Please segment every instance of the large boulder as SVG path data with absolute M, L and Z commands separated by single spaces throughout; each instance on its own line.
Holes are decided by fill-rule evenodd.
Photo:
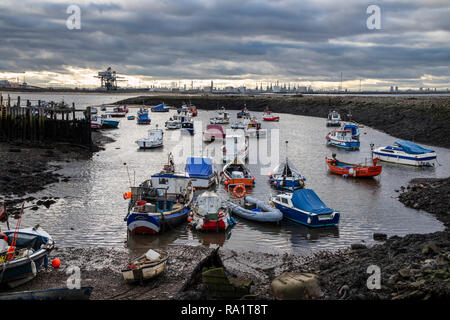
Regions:
M 275 298 L 281 300 L 293 300 L 316 299 L 324 295 L 322 291 L 321 291 L 317 277 L 315 274 L 307 273 L 296 273 L 288 272 L 282 274 L 278 277 L 272 281 L 271 286 L 272 291 Z

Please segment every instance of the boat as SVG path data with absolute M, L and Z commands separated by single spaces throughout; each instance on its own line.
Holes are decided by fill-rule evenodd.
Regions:
M 127 229 L 133 234 L 157 234 L 173 228 L 178 225 L 186 221 L 192 203 L 194 192 L 190 179 L 186 174 L 176 174 L 172 155 L 170 153 L 168 163 L 160 173 L 152 175 L 150 179 L 144 181 L 137 187 L 131 187 L 131 192 L 124 192 L 124 198 L 129 200 L 128 212 L 124 220 L 127 222 Z
M 340 216 L 340 212 L 327 207 L 312 189 L 299 189 L 292 192 L 286 192 L 278 195 L 272 198 L 272 201 L 279 210 L 283 213 L 283 217 L 289 220 L 311 227 L 317 227 L 334 226 L 339 223 Z
M 170 130 L 179 129 L 183 128 L 183 123 L 187 123 L 191 122 L 191 118 L 189 114 L 190 113 L 181 112 L 183 113 L 181 113 L 177 115 L 173 115 L 169 120 L 165 122 L 165 127 Z M 186 129 L 192 129 L 193 132 L 193 125 L 192 128 L 188 128 L 191 126 L 185 124 Z
M 349 130 L 337 129 L 328 133 L 326 137 L 327 144 L 329 145 L 348 150 L 359 150 L 360 144 L 360 143 L 359 139 L 354 139 L 353 137 L 352 130 Z
M 283 216 L 282 212 L 276 208 L 270 203 L 268 204 L 263 201 L 247 196 L 245 196 L 245 203 L 243 207 L 231 201 L 227 201 L 227 206 L 231 209 L 233 214 L 246 219 L 259 222 L 278 222 L 282 220 Z
M 222 140 L 225 138 L 225 134 L 221 125 L 211 124 L 206 125 L 206 129 L 203 133 L 203 141 L 207 142 L 211 142 L 217 140 L 215 139 Z
M 222 107 L 217 113 L 217 114 L 214 118 L 210 118 L 210 124 L 229 124 L 230 120 L 230 117 L 228 112 L 226 112 L 224 107 Z
M 326 157 L 326 162 L 330 171 L 335 174 L 341 175 L 345 177 L 357 177 L 361 178 L 378 176 L 382 171 L 382 166 L 377 164 L 379 159 L 377 158 L 372 159 L 372 165 L 360 164 L 353 164 L 340 161 L 335 158 L 336 156 L 334 153 L 331 158 Z
M 262 115 L 263 120 L 266 121 L 279 121 L 279 116 L 274 115 L 271 110 L 265 110 Z
M 101 116 L 93 115 L 95 116 L 91 116 L 91 129 L 97 130 L 95 129 L 101 129 L 103 125 L 102 117 Z
M 137 124 L 142 125 L 149 125 L 151 123 L 151 119 L 148 116 L 148 111 L 147 113 L 141 112 L 143 113 L 138 112 L 137 115 L 137 120 L 136 118 Z
M 202 157 L 188 157 L 186 161 L 185 171 L 191 180 L 192 186 L 196 189 L 208 189 L 216 183 L 217 179 L 217 170 L 214 168 L 212 158 Z
M 78 288 L 56 288 L 41 290 L 24 291 L 16 292 L 0 293 L 0 301 L 21 300 L 35 300 L 39 301 L 50 300 L 88 300 L 94 288 L 90 286 L 85 286 Z
M 128 108 L 125 106 L 121 106 L 119 107 L 115 107 L 113 110 L 113 112 L 109 113 L 112 117 L 125 117 L 126 113 L 128 113 Z
M 166 108 L 164 103 L 157 105 L 151 108 L 151 111 L 154 112 L 169 112 L 170 108 L 167 107 Z
M 222 175 L 222 179 L 225 186 L 230 187 L 235 187 L 239 185 L 243 185 L 244 189 L 240 194 L 245 196 L 245 188 L 249 187 L 253 187 L 255 183 L 255 179 L 254 177 L 244 163 L 239 160 L 236 156 L 233 161 L 226 164 L 223 168 Z M 237 190 L 233 190 L 236 197 L 242 197 L 238 194 L 237 196 Z
M 168 259 L 168 253 L 159 250 L 159 252 L 151 249 L 149 249 L 146 253 L 137 258 L 129 264 L 121 271 L 123 276 L 124 280 L 130 283 L 139 282 L 142 284 L 145 281 L 155 277 L 162 273 L 165 269 L 167 265 Z
M 349 130 L 351 131 L 352 139 L 357 140 L 359 140 L 360 136 L 360 133 L 359 126 L 355 124 L 344 124 L 342 128 L 344 129 L 342 130 Z
M 103 111 L 107 111 L 107 110 L 106 106 L 102 106 L 100 110 Z
M 231 132 L 229 130 L 223 141 L 223 145 L 222 149 L 223 155 L 223 162 L 225 163 L 233 161 L 237 156 L 241 161 L 245 161 L 249 155 L 249 140 L 248 136 L 244 130 L 235 130 Z
M 300 172 L 288 159 L 287 154 L 287 140 L 286 142 L 286 158 L 280 164 L 275 167 L 269 175 L 269 182 L 271 185 L 273 187 L 280 190 L 294 190 L 304 188 L 306 179 Z
M 192 120 L 188 120 L 181 123 L 181 127 L 182 131 L 188 132 L 189 134 L 193 135 L 195 131 L 194 128 L 194 122 L 193 124 Z
M 97 108 L 93 107 L 91 107 L 91 115 L 96 115 L 98 112 Z
M 53 249 L 55 243 L 51 236 L 38 225 L 34 227 L 26 228 L 15 230 L 11 230 L 0 232 L 0 283 L 5 283 L 11 287 L 15 287 L 29 281 L 35 277 L 40 267 L 47 267 L 48 263 L 48 256 Z M 17 224 L 20 225 L 20 219 Z
M 230 127 L 233 129 L 238 129 L 247 130 L 248 128 L 249 122 L 250 122 L 248 118 L 243 118 L 241 119 L 236 121 L 231 124 Z
M 191 104 L 190 103 L 190 108 L 189 110 L 191 114 L 192 117 L 196 117 L 198 114 L 198 112 L 197 107 Z
M 252 117 L 252 119 L 248 123 L 246 132 L 247 134 L 248 135 L 252 137 L 263 137 L 267 136 L 267 130 L 261 129 L 261 124 L 257 118 L 256 117 Z
M 403 140 L 400 140 L 395 142 L 392 146 L 380 147 L 375 149 L 372 154 L 376 155 L 381 161 L 417 166 L 434 166 L 434 162 L 437 158 L 436 151 L 424 148 L 412 142 Z
M 341 126 L 341 118 L 340 114 L 336 111 L 332 110 L 334 111 L 329 112 L 328 116 L 327 117 L 327 121 L 326 123 L 327 127 L 334 126 L 338 127 Z
M 107 113 L 101 115 L 102 124 L 102 128 L 118 128 L 120 121 L 112 118 L 111 114 Z
M 229 209 L 224 201 L 214 192 L 206 191 L 197 197 L 192 210 L 188 218 L 189 224 L 194 230 L 201 231 L 224 231 L 231 227 L 236 223 L 229 213 Z
M 131 115 L 127 116 L 127 119 L 130 120 L 134 120 L 135 118 L 135 116 L 134 115 Z
M 147 138 L 140 139 L 135 141 L 138 145 L 140 149 L 148 149 L 155 148 L 163 146 L 163 135 L 164 133 L 162 129 L 161 129 L 155 128 L 157 129 L 152 129 L 148 130 L 148 134 Z
M 250 114 L 245 104 L 244 106 L 237 114 L 237 118 L 249 118 L 250 116 Z

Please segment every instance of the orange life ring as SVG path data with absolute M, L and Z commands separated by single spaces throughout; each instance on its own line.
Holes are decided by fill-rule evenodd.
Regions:
M 241 198 L 245 196 L 246 192 L 246 190 L 244 186 L 241 184 L 236 185 L 233 189 L 233 193 L 237 198 Z M 239 189 L 243 190 L 239 193 L 236 191 Z

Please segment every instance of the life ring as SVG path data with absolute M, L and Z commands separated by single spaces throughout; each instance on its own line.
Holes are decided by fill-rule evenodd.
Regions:
M 236 198 L 241 198 L 245 196 L 246 192 L 246 191 L 245 187 L 241 184 L 236 185 L 233 189 L 233 192 L 234 196 L 238 197 Z M 239 189 L 243 190 L 239 193 L 236 191 Z

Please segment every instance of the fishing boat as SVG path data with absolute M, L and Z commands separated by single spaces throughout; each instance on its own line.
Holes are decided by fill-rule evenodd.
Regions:
M 275 205 L 283 214 L 284 218 L 311 227 L 318 227 L 333 226 L 339 224 L 340 212 L 327 207 L 312 189 L 299 189 L 292 192 L 288 192 L 280 194 L 272 198 L 272 201 Z
M 236 129 L 247 130 L 250 120 L 247 118 L 242 118 L 232 123 L 230 126 L 232 129 Z
M 269 182 L 271 185 L 273 187 L 280 190 L 292 190 L 304 188 L 306 179 L 294 165 L 288 159 L 288 141 L 285 141 L 286 151 L 286 158 L 280 164 L 275 167 L 269 175 Z
M 151 111 L 154 112 L 169 112 L 170 108 L 166 107 L 164 103 L 157 105 L 151 108 Z
M 180 129 L 182 125 L 182 122 L 178 115 L 174 115 L 173 117 L 169 118 L 170 119 L 166 121 L 165 124 L 166 129 L 171 130 Z
M 118 128 L 120 121 L 112 118 L 111 114 L 107 113 L 101 115 L 102 124 L 102 128 Z
M 351 131 L 352 139 L 357 140 L 361 139 L 360 138 L 360 133 L 359 126 L 355 124 L 344 124 L 342 128 L 344 129 L 342 130 L 349 130 Z
M 223 145 L 222 149 L 223 155 L 223 162 L 225 163 L 233 161 L 237 157 L 242 161 L 246 161 L 249 155 L 249 140 L 248 136 L 244 130 L 235 130 L 232 132 L 228 132 L 228 133 L 223 141 Z
M 193 135 L 195 131 L 194 126 L 194 124 L 192 120 L 190 120 L 182 122 L 181 127 L 182 131 L 184 131 L 192 135 Z
M 155 277 L 162 273 L 165 269 L 167 265 L 168 259 L 168 255 L 166 252 L 149 249 L 146 253 L 137 258 L 125 267 L 122 271 L 122 275 L 125 281 L 130 282 L 128 283 L 140 282 L 141 284 L 145 281 Z
M 249 187 L 253 187 L 255 183 L 255 179 L 248 168 L 247 168 L 243 162 L 238 159 L 236 156 L 233 161 L 226 164 L 223 168 L 222 175 L 222 179 L 225 186 L 233 188 L 235 187 L 239 185 L 244 186 L 244 190 L 241 189 L 239 193 L 237 187 L 236 190 L 233 189 L 233 193 L 238 197 L 242 197 L 245 193 L 245 188 Z
M 94 288 L 90 286 L 84 286 L 79 288 L 56 288 L 41 290 L 24 291 L 14 292 L 9 292 L 0 294 L 0 301 L 23 300 L 28 300 L 26 301 L 35 300 L 39 301 L 50 300 L 88 300 Z
M 131 192 L 124 192 L 124 199 L 130 199 L 128 213 L 124 220 L 127 222 L 127 227 L 130 232 L 134 234 L 157 234 L 174 227 L 186 221 L 190 206 L 192 203 L 194 193 L 190 178 L 185 174 L 176 174 L 172 155 L 169 154 L 168 163 L 160 173 L 152 175 L 151 178 L 143 182 L 137 187 L 131 187 Z
M 113 112 L 109 113 L 112 117 L 125 117 L 128 112 L 128 108 L 125 106 L 119 106 L 121 107 L 117 107 L 113 108 Z
M 206 125 L 206 129 L 203 133 L 202 137 L 204 142 L 211 142 L 217 140 L 215 139 L 222 140 L 225 138 L 225 134 L 221 125 L 211 124 Z
M 94 115 L 95 116 L 91 116 L 91 129 L 98 130 L 96 129 L 101 129 L 103 125 L 102 117 Z
M 282 220 L 283 216 L 282 212 L 276 208 L 270 203 L 268 204 L 263 201 L 247 196 L 245 196 L 245 202 L 244 207 L 237 204 L 231 201 L 227 201 L 227 206 L 231 209 L 232 213 L 236 215 L 245 219 L 260 222 L 278 222 Z
M 38 271 L 41 266 L 47 267 L 48 263 L 48 255 L 54 247 L 54 241 L 51 236 L 38 225 L 29 228 L 17 229 L 20 225 L 21 214 L 18 221 L 16 230 L 11 230 L 0 232 L 0 275 L 0 283 L 5 283 L 11 287 L 15 287 L 29 281 L 35 277 Z
M 164 133 L 162 129 L 155 128 L 157 129 L 154 129 L 148 130 L 148 134 L 147 138 L 140 139 L 135 141 L 138 145 L 140 149 L 148 149 L 155 148 L 163 146 L 163 135 Z
M 189 106 L 189 111 L 192 117 L 196 117 L 198 114 L 198 112 L 197 107 L 191 104 Z
M 212 187 L 216 183 L 217 179 L 217 171 L 213 165 L 212 158 L 204 157 L 188 157 L 186 161 L 185 170 L 186 173 L 189 177 L 191 179 L 192 185 L 195 189 L 208 189 Z
M 131 115 L 127 116 L 127 119 L 130 120 L 134 120 L 135 118 L 135 116 L 134 115 Z
M 201 231 L 225 231 L 236 223 L 229 213 L 229 209 L 224 201 L 214 192 L 206 191 L 197 197 L 192 210 L 188 218 L 189 224 L 194 230 Z
M 261 129 L 261 124 L 259 121 L 256 117 L 252 117 L 250 121 L 251 122 L 248 122 L 246 133 L 250 136 L 253 137 L 263 137 L 267 136 L 267 130 Z
M 327 117 L 327 121 L 326 123 L 327 127 L 334 126 L 338 127 L 341 126 L 341 118 L 340 114 L 336 111 L 334 111 L 334 110 L 330 112 Z
M 245 104 L 244 106 L 237 114 L 237 118 L 249 118 L 250 116 L 250 114 Z
M 338 129 L 336 130 L 330 131 L 326 137 L 327 145 L 329 145 L 348 150 L 359 150 L 360 145 L 360 141 L 356 139 L 353 138 L 352 130 L 348 130 Z
M 262 115 L 263 120 L 266 121 L 279 121 L 279 116 L 274 115 L 271 110 L 265 110 Z
M 326 162 L 330 171 L 335 174 L 341 175 L 345 177 L 371 177 L 378 176 L 382 171 L 382 166 L 377 164 L 379 159 L 377 158 L 372 159 L 372 165 L 360 164 L 353 164 L 340 161 L 336 159 L 336 154 L 333 154 L 331 158 L 326 157 Z
M 151 123 L 151 119 L 149 118 L 148 113 L 141 112 L 143 113 L 137 113 L 137 120 L 136 118 L 137 124 L 142 125 L 149 125 Z
M 424 148 L 414 143 L 409 141 L 400 140 L 395 142 L 392 146 L 380 147 L 374 150 L 373 153 L 375 155 L 382 161 L 417 166 L 434 166 L 434 162 L 437 158 L 436 151 Z
M 218 111 L 216 116 L 212 118 L 210 118 L 210 123 L 213 124 L 229 124 L 230 120 L 230 117 L 228 112 L 226 112 L 224 107 L 223 107 Z

